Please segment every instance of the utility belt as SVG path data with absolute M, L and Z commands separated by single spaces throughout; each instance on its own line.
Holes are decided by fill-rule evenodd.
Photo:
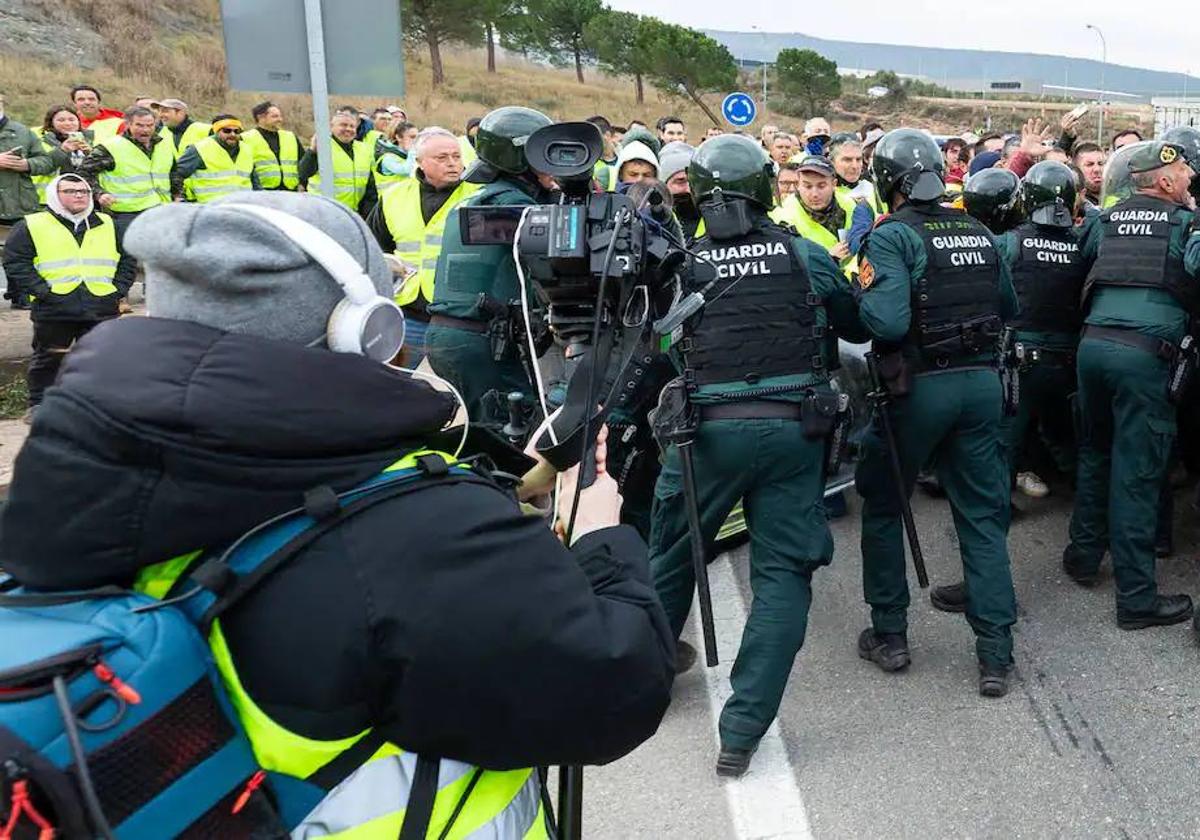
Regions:
M 1185 399 L 1198 364 L 1197 342 L 1193 335 L 1185 335 L 1177 346 L 1166 340 L 1146 335 L 1135 330 L 1086 325 L 1082 336 L 1137 348 L 1151 354 L 1168 363 L 1167 398 L 1172 405 L 1180 405 Z
M 488 322 L 440 314 L 432 314 L 429 322 L 431 326 L 448 327 L 482 335 L 488 333 Z
M 998 315 L 984 315 L 957 323 L 934 327 L 922 325 L 917 343 L 923 370 L 948 370 L 961 367 L 981 367 L 974 358 L 980 355 L 995 352 L 1003 331 L 1003 324 Z
M 1051 365 L 1059 367 L 1074 367 L 1077 353 L 1075 349 L 1066 350 L 1055 348 L 1046 348 L 1020 341 L 1016 341 L 1013 346 L 1013 357 L 1018 370 L 1024 372 L 1041 365 Z

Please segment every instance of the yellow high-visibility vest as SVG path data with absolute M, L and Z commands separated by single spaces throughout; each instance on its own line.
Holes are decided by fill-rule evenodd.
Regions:
M 115 295 L 118 290 L 113 282 L 120 257 L 117 249 L 115 227 L 110 217 L 105 214 L 97 214 L 101 223 L 88 228 L 81 243 L 50 211 L 41 211 L 24 217 L 35 249 L 34 268 L 49 285 L 52 295 L 66 295 L 72 293 L 82 284 L 88 293 L 97 296 Z
M 395 243 L 395 255 L 407 264 L 416 268 L 417 272 L 407 278 L 395 297 L 395 302 L 402 306 L 412 303 L 422 296 L 426 302 L 433 302 L 435 272 L 442 245 L 442 238 L 448 215 L 455 206 L 479 189 L 479 185 L 461 182 L 447 200 L 428 222 L 424 222 L 421 207 L 420 181 L 415 178 L 407 178 L 398 182 L 385 192 L 382 199 L 382 209 L 385 221 Z
M 187 149 L 211 135 L 211 124 L 193 121 L 185 129 L 177 145 L 175 136 L 171 129 L 164 125 L 160 129 L 159 134 L 172 149 L 177 160 Z
M 279 157 L 275 155 L 260 129 L 255 128 L 242 134 L 241 142 L 251 147 L 254 153 L 254 168 L 258 175 L 260 186 L 264 189 L 275 189 L 282 185 L 287 190 L 295 190 L 299 184 L 298 165 L 301 153 L 299 141 L 294 133 L 286 130 L 279 130 Z
M 241 143 L 235 160 L 216 137 L 209 137 L 196 144 L 195 148 L 206 168 L 196 170 L 187 180 L 198 203 L 205 203 L 234 192 L 252 189 L 251 174 L 254 168 L 254 151 L 249 145 Z
M 87 128 L 93 132 L 93 136 L 96 142 L 117 136 L 120 128 L 124 121 L 122 117 L 108 117 L 110 118 L 99 119 L 90 123 Z
M 41 175 L 30 175 L 31 180 L 38 192 L 38 196 L 39 204 L 46 206 L 45 189 L 60 173 L 60 169 L 56 169 L 48 173 Z M 45 140 L 43 129 L 39 128 L 33 130 L 41 143 L 44 151 L 48 154 L 52 153 L 56 147 Z
M 836 246 L 840 241 L 838 236 L 816 222 L 796 195 L 789 195 L 778 209 L 781 220 L 795 227 L 801 236 L 819 244 L 827 249 Z M 850 231 L 856 202 L 845 195 L 838 195 L 835 190 L 834 197 L 844 212 L 845 222 L 842 230 Z M 849 277 L 856 273 L 858 268 L 857 257 L 851 256 L 839 261 L 844 274 Z
M 149 156 L 133 141 L 123 136 L 115 136 L 96 144 L 108 150 L 115 163 L 114 169 L 99 174 L 99 183 L 102 191 L 113 196 L 115 200 L 109 209 L 114 212 L 139 212 L 171 201 L 170 174 L 175 158 L 169 143 L 161 141 L 155 143 Z
M 437 790 L 427 836 L 459 840 L 487 837 L 550 840 L 540 800 L 540 784 L 537 772 L 531 769 L 504 771 L 484 770 L 459 761 L 443 759 L 439 762 Z M 401 833 L 418 757 L 386 742 L 367 759 L 349 773 L 292 830 L 292 837 L 327 837 L 339 840 L 393 840 Z M 370 729 L 343 739 L 321 740 L 301 736 L 281 726 L 266 714 L 244 688 L 218 618 L 213 623 L 208 640 L 217 668 L 262 770 L 306 780 L 369 735 Z M 194 552 L 143 569 L 133 588 L 156 598 L 164 598 L 177 579 L 202 552 Z M 419 449 L 387 468 L 386 472 L 413 468 L 419 456 L 434 454 L 453 464 L 453 456 Z
M 335 199 L 356 212 L 372 176 L 374 160 L 373 151 L 364 142 L 355 140 L 352 145 L 353 158 L 345 152 L 340 143 L 333 141 L 332 147 Z M 319 172 L 308 179 L 308 191 L 319 194 L 321 182 Z

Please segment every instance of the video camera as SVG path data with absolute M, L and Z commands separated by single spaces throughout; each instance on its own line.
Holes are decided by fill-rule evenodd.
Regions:
M 554 177 L 561 190 L 558 203 L 520 207 L 464 206 L 459 215 L 463 242 L 468 245 L 514 244 L 526 277 L 530 279 L 552 334 L 565 349 L 567 368 L 567 397 L 554 426 L 557 445 L 539 441 L 538 450 L 558 469 L 577 464 L 585 447 L 579 435 L 595 438 L 607 406 L 607 395 L 653 319 L 656 299 L 675 288 L 674 273 L 686 257 L 682 242 L 673 241 L 666 225 L 655 220 L 660 203 L 644 214 L 625 194 L 592 191 L 593 169 L 604 148 L 600 131 L 589 122 L 556 123 L 532 133 L 525 143 L 525 156 L 532 170 Z M 665 224 L 670 213 L 661 212 Z

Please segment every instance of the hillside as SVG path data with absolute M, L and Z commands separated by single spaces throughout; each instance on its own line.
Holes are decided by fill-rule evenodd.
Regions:
M 106 104 L 123 108 L 138 95 L 173 96 L 189 102 L 195 114 L 205 119 L 222 110 L 247 115 L 252 104 L 268 95 L 286 109 L 289 123 L 307 134 L 311 129 L 311 107 L 307 97 L 226 90 L 218 0 L 177 0 L 169 5 L 150 0 L 0 0 L 0 30 L 6 34 L 0 49 L 0 75 L 10 114 L 37 125 L 46 107 L 65 100 L 70 86 L 84 80 L 102 89 Z M 580 119 L 598 112 L 621 124 L 635 118 L 652 123 L 660 115 L 674 112 L 694 127 L 693 138 L 697 140 L 707 121 L 695 103 L 647 88 L 645 105 L 637 105 L 631 80 L 605 76 L 595 69 L 587 70 L 587 84 L 578 84 L 572 73 L 501 54 L 497 73 L 487 74 L 482 53 L 469 50 L 445 50 L 447 85 L 433 91 L 428 63 L 422 53 L 408 53 L 406 95 L 393 97 L 418 125 L 440 124 L 461 131 L 467 119 L 504 104 L 527 104 L 560 119 Z M 1066 106 L 1036 103 L 911 100 L 902 113 L 880 113 L 877 102 L 850 97 L 831 106 L 828 114 L 837 129 L 857 128 L 868 116 L 892 126 L 903 123 L 951 133 L 984 126 L 989 117 L 997 130 L 1014 130 L 1029 114 L 1052 114 Z M 771 109 L 755 125 L 769 122 L 798 129 L 803 120 Z M 382 104 L 373 97 L 334 97 L 367 109 Z M 1132 112 L 1114 122 L 1120 125 L 1151 121 L 1147 113 Z M 744 88 L 758 90 L 757 76 L 749 69 Z M 720 96 L 708 97 L 715 110 Z

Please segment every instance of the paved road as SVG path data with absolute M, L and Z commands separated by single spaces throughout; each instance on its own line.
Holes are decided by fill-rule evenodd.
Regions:
M 768 737 L 744 781 L 720 783 L 711 770 L 716 753 L 714 708 L 727 691 L 728 655 L 717 673 L 698 668 L 677 680 L 674 703 L 656 738 L 622 761 L 586 774 L 585 836 L 601 838 L 1104 838 L 1170 838 L 1200 836 L 1200 652 L 1189 625 L 1136 632 L 1121 632 L 1115 625 L 1111 571 L 1095 590 L 1082 590 L 1064 577 L 1058 564 L 1069 517 L 1069 500 L 1045 499 L 1014 524 L 1009 540 L 1021 616 L 1015 644 L 1019 675 L 1008 698 L 991 700 L 978 697 L 971 631 L 961 617 L 936 613 L 923 595 L 914 594 L 910 633 L 914 662 L 907 674 L 885 675 L 857 658 L 853 644 L 868 615 L 861 599 L 857 506 L 833 528 L 838 547 L 833 565 L 818 574 L 807 644 L 799 656 L 778 722 L 778 735 Z M 962 575 L 947 505 L 917 495 L 916 509 L 932 579 L 946 583 Z M 728 625 L 749 607 L 745 548 L 718 559 L 713 574 L 723 651 L 735 650 L 740 629 Z M 1159 564 L 1162 592 L 1198 592 L 1195 515 L 1181 493 L 1176 533 L 1180 555 Z

